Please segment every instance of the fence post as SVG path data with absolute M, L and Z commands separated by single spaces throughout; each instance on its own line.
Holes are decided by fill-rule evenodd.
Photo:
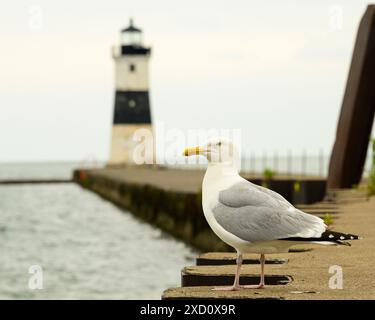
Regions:
M 319 173 L 317 173 L 321 176 L 325 175 L 324 174 L 324 153 L 322 148 L 320 148 L 319 155 Z
M 278 153 L 276 150 L 274 153 L 273 166 L 273 170 L 276 174 L 278 171 L 278 163 L 279 165 L 278 161 L 279 163 L 278 158 Z
M 291 176 L 289 175 L 291 175 L 292 165 L 292 151 L 289 149 L 287 153 L 287 175 Z
M 306 152 L 307 151 L 303 150 L 301 158 L 301 175 L 306 175 Z
M 255 162 L 255 157 L 254 152 L 251 152 L 250 157 L 250 172 L 251 170 L 252 174 L 255 174 L 256 169 Z
M 265 150 L 263 153 L 263 157 L 262 161 L 263 159 L 262 163 L 263 161 L 262 166 L 262 174 L 267 167 L 267 153 Z

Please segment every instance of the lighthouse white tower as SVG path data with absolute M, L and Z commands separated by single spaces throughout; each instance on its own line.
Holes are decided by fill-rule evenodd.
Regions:
M 137 144 L 132 137 L 135 131 L 142 128 L 152 130 L 149 97 L 149 76 L 148 67 L 151 49 L 143 45 L 142 36 L 142 31 L 134 26 L 131 18 L 130 25 L 121 31 L 120 47 L 115 47 L 112 54 L 115 64 L 115 99 L 111 146 L 110 159 L 110 164 L 134 164 L 133 155 L 133 151 Z

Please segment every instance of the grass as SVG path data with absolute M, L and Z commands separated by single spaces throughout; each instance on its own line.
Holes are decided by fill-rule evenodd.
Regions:
M 325 214 L 323 217 L 323 219 L 324 223 L 328 226 L 332 225 L 333 221 L 333 219 L 332 215 L 328 214 Z

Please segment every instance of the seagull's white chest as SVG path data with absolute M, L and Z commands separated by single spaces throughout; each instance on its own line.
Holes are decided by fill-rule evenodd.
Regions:
M 249 242 L 241 239 L 225 230 L 215 219 L 212 209 L 218 201 L 220 191 L 229 187 L 243 180 L 236 172 L 230 171 L 226 172 L 226 168 L 223 168 L 218 165 L 214 166 L 209 166 L 203 179 L 202 192 L 202 204 L 205 217 L 212 230 L 221 240 L 239 251 L 243 251 L 243 248 L 249 246 Z

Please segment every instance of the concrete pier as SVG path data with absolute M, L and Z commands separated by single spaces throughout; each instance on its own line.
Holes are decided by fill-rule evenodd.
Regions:
M 85 188 L 95 192 L 104 198 L 109 200 L 140 218 L 152 224 L 198 249 L 204 251 L 223 251 L 231 249 L 216 237 L 209 227 L 204 217 L 201 202 L 201 188 L 204 172 L 200 170 L 186 170 L 170 169 L 148 166 L 131 166 L 119 168 L 109 168 L 89 170 L 75 170 L 74 175 L 74 180 Z M 299 200 L 305 203 L 311 203 L 316 199 L 321 200 L 325 193 L 325 180 L 311 177 L 277 177 L 271 180 L 265 180 L 260 176 L 245 176 L 248 180 L 260 185 L 265 185 L 281 194 L 292 202 Z M 335 208 L 310 208 L 317 214 L 335 213 Z

